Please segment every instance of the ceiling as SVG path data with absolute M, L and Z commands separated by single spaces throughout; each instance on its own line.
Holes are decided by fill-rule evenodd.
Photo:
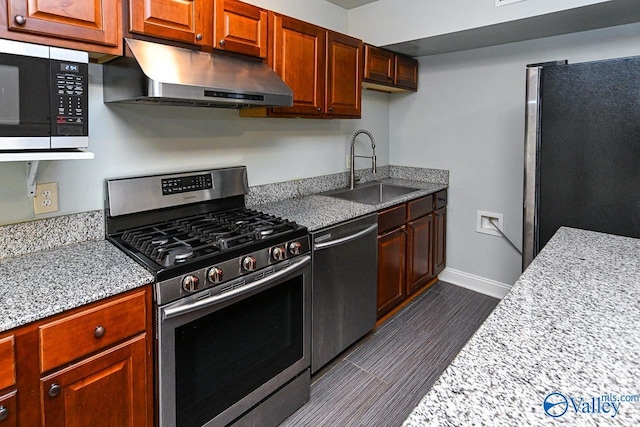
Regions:
M 583 7 L 473 29 L 398 43 L 384 46 L 394 51 L 416 57 L 477 48 L 541 38 L 626 24 L 640 22 L 640 2 L 636 0 L 616 0 Z
M 367 4 L 374 2 L 378 0 L 325 0 L 327 1 L 342 7 L 346 9 L 351 9 Z

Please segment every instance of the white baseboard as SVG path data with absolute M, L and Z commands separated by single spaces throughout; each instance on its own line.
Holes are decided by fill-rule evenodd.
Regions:
M 440 280 L 469 289 L 478 292 L 497 298 L 501 299 L 507 294 L 511 287 L 511 286 L 503 283 L 461 271 L 446 267 L 438 276 Z

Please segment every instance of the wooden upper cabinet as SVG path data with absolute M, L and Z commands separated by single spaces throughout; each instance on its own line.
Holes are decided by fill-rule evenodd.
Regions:
M 360 40 L 342 34 L 329 31 L 321 27 L 292 18 L 269 12 L 269 63 L 276 72 L 293 91 L 293 106 L 268 109 L 267 115 L 277 117 L 342 118 L 359 118 L 361 114 L 362 44 Z
M 331 31 L 327 31 L 327 40 L 326 114 L 333 116 L 348 116 L 361 117 L 362 63 L 362 42 L 358 39 Z
M 395 86 L 402 87 L 411 90 L 416 91 L 418 82 L 418 61 L 412 58 L 400 55 L 396 55 L 395 62 L 395 80 L 394 82 Z
M 390 85 L 394 85 L 395 69 L 395 56 L 393 52 L 370 45 L 365 45 L 364 48 L 365 56 L 364 79 Z
M 0 37 L 89 51 L 113 54 L 121 54 L 122 44 L 122 9 L 120 0 L 12 0 L 7 0 L 6 17 L 7 27 L 2 29 Z
M 211 46 L 213 42 L 213 9 L 211 0 L 129 0 L 129 18 L 130 32 L 204 46 Z
M 418 61 L 410 57 L 370 45 L 365 45 L 364 51 L 365 53 L 363 83 L 363 88 L 387 92 L 396 92 L 417 91 L 418 69 Z
M 268 14 L 267 10 L 236 0 L 215 0 L 214 38 L 214 48 L 262 58 L 267 58 Z
M 311 116 L 324 114 L 325 100 L 325 64 L 326 30 L 320 27 L 295 19 L 270 12 L 270 24 L 273 30 L 271 37 L 269 51 L 269 63 L 276 72 L 293 91 L 293 107 L 274 108 L 269 112 L 277 115 L 294 116 L 298 115 Z

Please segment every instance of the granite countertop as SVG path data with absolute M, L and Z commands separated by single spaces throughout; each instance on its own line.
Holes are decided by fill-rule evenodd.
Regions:
M 17 256 L 0 259 L 0 332 L 4 331 L 92 302 L 153 282 L 153 276 L 120 250 L 105 240 L 83 242 Z
M 403 427 L 429 426 L 496 425 L 520 426 L 547 425 L 554 423 L 585 426 L 618 425 L 623 426 L 640 425 L 640 245 L 640 240 L 562 227 L 536 258 L 407 419 Z
M 104 234 L 104 212 L 94 211 L 0 227 L 0 332 L 102 299 L 153 282 L 154 276 L 109 242 L 100 239 Z M 430 179 L 448 182 L 448 171 L 413 168 L 383 166 L 381 177 L 393 173 L 408 178 L 424 179 L 423 181 L 408 179 L 386 178 L 381 181 L 421 189 L 390 202 L 373 206 L 312 194 L 341 186 L 348 174 L 344 173 L 304 180 L 273 184 L 256 188 L 250 196 L 252 207 L 295 221 L 312 231 L 447 188 L 448 184 L 424 182 Z M 308 195 L 260 204 L 254 202 L 268 200 L 275 195 L 279 197 L 283 195 Z
M 258 210 L 289 219 L 308 228 L 309 231 L 315 231 L 338 223 L 401 203 L 448 188 L 447 184 L 392 178 L 381 179 L 380 182 L 415 188 L 420 190 L 399 197 L 391 201 L 373 205 L 358 203 L 318 194 L 292 198 L 276 202 L 263 204 L 256 206 Z

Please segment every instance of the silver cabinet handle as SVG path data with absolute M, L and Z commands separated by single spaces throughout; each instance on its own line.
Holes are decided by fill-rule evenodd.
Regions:
M 94 335 L 96 338 L 100 338 L 105 335 L 106 329 L 102 326 L 97 326 L 94 331 Z
M 48 395 L 51 397 L 55 397 L 59 395 L 62 390 L 62 387 L 56 383 L 53 383 L 50 387 L 48 391 Z
M 2 421 L 6 420 L 9 416 L 9 409 L 4 406 L 0 406 L 0 421 Z
M 197 34 L 195 38 L 196 38 L 197 41 L 201 41 L 203 39 L 203 35 L 201 34 Z
M 14 22 L 18 25 L 24 25 L 26 22 L 26 18 L 22 15 L 16 15 L 14 18 Z
M 223 39 L 222 39 L 219 41 L 219 45 L 223 47 L 224 45 L 225 47 L 226 41 Z

